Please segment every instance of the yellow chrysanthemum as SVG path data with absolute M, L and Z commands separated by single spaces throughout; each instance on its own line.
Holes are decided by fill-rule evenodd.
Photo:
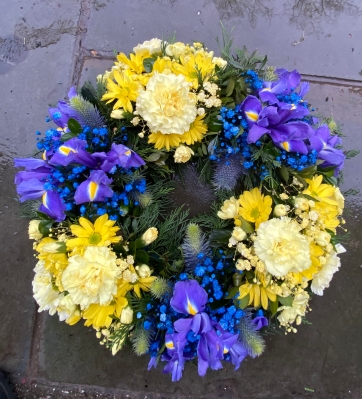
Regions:
M 93 325 L 94 329 L 98 329 L 102 327 L 109 327 L 112 322 L 112 318 L 110 316 L 114 315 L 119 318 L 120 318 L 123 309 L 128 305 L 128 301 L 125 297 L 120 295 L 120 289 L 117 293 L 112 302 L 108 305 L 91 304 L 83 313 L 83 318 L 86 319 L 85 326 L 89 326 Z
M 191 82 L 194 88 L 197 89 L 199 85 L 199 74 L 203 81 L 207 81 L 214 73 L 215 69 L 215 64 L 212 63 L 212 57 L 206 57 L 200 53 L 196 55 L 192 54 L 187 55 L 184 57 L 180 57 L 181 64 L 175 63 L 173 65 L 173 70 L 175 74 L 180 74 L 184 75 L 187 81 Z
M 157 59 L 153 65 L 153 67 L 152 72 L 154 73 L 155 72 L 162 73 L 166 71 L 170 71 L 171 72 L 173 68 L 173 64 L 171 60 L 170 59 L 158 58 Z
M 68 258 L 66 252 L 58 252 L 58 248 L 65 243 L 61 243 L 49 237 L 44 237 L 39 243 L 36 247 L 36 251 L 39 252 L 38 259 L 44 261 L 44 268 L 57 278 L 59 274 L 61 274 L 68 264 Z M 62 288 L 57 284 L 60 290 Z
M 129 273 L 130 279 L 125 279 L 125 273 L 123 273 L 123 277 L 119 285 L 119 290 L 118 294 L 121 296 L 125 296 L 127 292 L 134 290 L 134 291 L 138 297 L 141 297 L 141 290 L 147 292 L 149 291 L 151 286 L 153 282 L 156 278 L 155 276 L 143 277 L 138 276 L 133 266 L 131 264 L 129 267 Z
M 141 54 L 130 54 L 130 59 L 123 53 L 119 53 L 117 56 L 117 60 L 118 60 L 124 68 L 125 64 L 131 71 L 136 73 L 137 74 L 141 74 L 145 71 L 143 62 L 144 58 L 149 57 L 150 54 L 146 52 L 147 53 Z
M 239 215 L 242 216 L 246 220 L 255 224 L 256 230 L 260 224 L 268 219 L 270 214 L 272 210 L 272 199 L 269 195 L 264 196 L 258 188 L 254 188 L 254 189 L 250 191 L 246 191 L 240 196 L 239 200 L 240 206 L 239 211 Z M 235 224 L 239 225 L 237 219 Z
M 320 203 L 330 204 L 328 205 L 338 206 L 338 202 L 333 198 L 335 191 L 335 187 L 328 184 L 322 184 L 323 176 L 321 175 L 316 175 L 310 180 L 306 179 L 307 183 L 309 184 L 308 188 L 303 191 L 303 193 L 313 197 L 319 202 L 319 205 L 323 205 Z
M 311 265 L 309 268 L 298 273 L 293 273 L 294 278 L 298 281 L 299 285 L 301 282 L 302 284 L 303 278 L 310 280 L 314 277 L 312 276 L 319 271 L 321 267 L 320 259 L 320 256 L 323 256 L 324 252 L 323 248 L 316 244 L 312 242 L 311 244 L 310 242 L 310 251 Z
M 267 311 L 268 305 L 268 299 L 273 302 L 277 301 L 276 300 L 276 295 L 270 286 L 264 286 L 264 284 L 256 284 L 247 283 L 239 286 L 239 295 L 238 299 L 242 299 L 249 294 L 249 300 L 248 305 L 251 305 L 255 307 L 259 307 L 261 305 Z
M 117 100 L 112 108 L 115 110 L 121 108 L 125 109 L 129 112 L 133 112 L 133 107 L 131 101 L 136 101 L 139 92 L 141 87 L 139 83 L 133 80 L 128 71 L 121 71 L 116 70 L 113 72 L 113 76 L 116 82 L 109 78 L 107 80 L 107 93 L 103 95 L 102 100 L 108 103 Z
M 203 138 L 207 131 L 207 125 L 203 123 L 204 115 L 200 116 L 197 116 L 195 120 L 191 123 L 189 131 L 184 133 L 181 137 L 181 142 L 190 145 L 194 144 L 196 142 L 201 142 Z
M 178 147 L 181 143 L 185 143 L 191 145 L 197 142 L 201 142 L 204 136 L 207 131 L 207 125 L 203 123 L 204 116 L 197 116 L 195 120 L 190 124 L 190 130 L 181 135 L 177 134 L 162 134 L 161 132 L 151 133 L 148 138 L 148 143 L 154 144 L 155 148 L 159 150 L 166 148 L 167 151 L 169 151 L 171 147 Z
M 116 236 L 116 232 L 120 230 L 120 228 L 113 225 L 117 222 L 108 219 L 108 214 L 105 214 L 96 219 L 94 224 L 82 216 L 79 220 L 79 225 L 72 225 L 71 228 L 72 234 L 78 237 L 76 238 L 69 239 L 66 244 L 69 249 L 82 252 L 86 246 L 107 246 L 113 243 L 116 243 L 122 240 L 122 236 Z
M 169 151 L 171 147 L 177 147 L 180 145 L 182 136 L 178 134 L 162 134 L 161 132 L 157 132 L 155 133 L 151 133 L 148 138 L 148 143 L 150 144 L 154 144 L 154 147 L 159 150 L 166 148 L 167 151 Z

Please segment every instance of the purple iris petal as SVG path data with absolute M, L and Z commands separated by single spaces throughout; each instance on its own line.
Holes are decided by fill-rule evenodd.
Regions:
M 172 307 L 175 311 L 180 313 L 194 315 L 204 310 L 208 297 L 206 291 L 201 287 L 197 281 L 193 280 L 189 280 L 187 281 L 180 281 L 175 284 L 174 289 L 173 295 L 171 299 L 170 303 Z
M 63 204 L 59 195 L 56 191 L 46 191 L 42 197 L 42 203 L 40 207 L 39 206 L 39 211 L 43 212 L 58 222 L 63 221 L 66 216 L 64 212 L 65 210 L 65 205 Z
M 22 171 L 18 172 L 15 176 L 15 184 L 18 185 L 23 182 L 28 180 L 37 179 L 35 180 L 46 182 L 44 181 L 48 179 L 50 173 L 49 169 L 43 172 L 37 170 L 33 171 Z
M 246 119 L 250 128 L 253 124 L 257 122 L 259 118 L 259 113 L 260 113 L 262 109 L 262 105 L 259 99 L 254 96 L 249 95 L 246 98 L 240 106 L 240 108 L 243 112 Z
M 33 200 L 41 198 L 44 193 L 45 193 L 44 184 L 37 179 L 33 178 L 33 179 L 26 180 L 21 182 L 16 188 L 17 192 L 18 193 L 20 197 L 20 201 L 23 202 L 27 200 Z
M 185 319 L 179 319 L 174 323 L 174 327 L 177 332 L 182 333 L 186 332 L 186 333 L 190 330 L 191 326 L 193 323 L 193 319 L 191 318 L 187 318 Z
M 49 164 L 66 166 L 72 163 L 78 163 L 87 167 L 92 168 L 97 167 L 98 163 L 96 159 L 92 155 L 86 151 L 87 142 L 85 140 L 81 140 L 77 138 L 72 138 L 59 147 L 56 153 L 50 158 Z
M 144 160 L 137 154 L 133 151 L 127 147 L 121 144 L 118 145 L 113 143 L 111 150 L 107 153 L 107 157 L 101 168 L 106 172 L 109 172 L 114 166 L 119 165 L 127 169 L 133 167 L 137 168 L 145 164 Z
M 27 171 L 36 169 L 41 168 L 45 168 L 52 169 L 47 163 L 45 160 L 34 158 L 25 158 L 23 159 L 19 158 L 15 158 L 14 161 L 14 166 L 17 168 L 24 167 Z
M 310 86 L 309 82 L 302 82 L 300 85 L 299 96 L 303 98 L 309 91 Z
M 75 193 L 74 197 L 76 204 L 80 204 L 88 202 L 92 202 L 103 201 L 108 197 L 112 197 L 113 191 L 109 186 L 112 182 L 102 170 L 96 170 L 91 172 L 89 178 L 85 181 L 80 184 Z
M 264 327 L 268 326 L 268 319 L 266 317 L 262 316 L 258 316 L 253 319 L 253 323 L 256 325 L 256 330 L 259 330 Z
M 263 127 L 257 126 L 259 125 L 254 124 L 249 131 L 247 139 L 247 141 L 250 145 L 250 143 L 255 143 L 265 134 L 270 133 L 270 129 Z

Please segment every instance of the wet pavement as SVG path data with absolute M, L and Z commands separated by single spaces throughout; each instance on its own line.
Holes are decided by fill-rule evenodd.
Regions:
M 274 0 L 194 0 L 192 4 L 177 0 L 163 1 L 133 0 L 46 0 L 13 0 L 4 8 L 0 34 L 0 84 L 2 89 L 0 129 L 0 230 L 1 254 L 0 305 L 2 312 L 0 331 L 0 368 L 9 373 L 21 398 L 105 397 L 112 398 L 224 398 L 267 399 L 306 398 L 327 399 L 362 398 L 362 293 L 361 242 L 362 194 L 348 198 L 346 217 L 350 234 L 347 254 L 342 255 L 342 268 L 335 276 L 324 296 L 311 302 L 313 310 L 307 318 L 313 325 L 301 325 L 297 334 L 267 336 L 267 350 L 261 358 L 245 360 L 237 373 L 228 367 L 221 371 L 208 373 L 204 379 L 199 378 L 195 366 L 188 365 L 182 383 L 171 383 L 170 378 L 159 371 L 146 372 L 147 358 L 135 358 L 125 350 L 114 357 L 98 343 L 93 330 L 80 324 L 71 327 L 46 314 L 38 314 L 31 293 L 31 283 L 35 261 L 32 254 L 32 245 L 27 236 L 27 221 L 18 217 L 20 212 L 12 182 L 14 173 L 10 160 L 15 156 L 30 156 L 34 150 L 36 130 L 45 131 L 47 107 L 65 96 L 70 85 L 92 79 L 110 65 L 114 50 L 128 52 L 137 44 L 153 37 L 167 38 L 176 32 L 178 41 L 200 40 L 217 52 L 215 37 L 221 35 L 220 20 L 229 28 L 234 27 L 235 45 L 258 48 L 262 54 L 267 53 L 271 64 L 292 69 L 297 68 L 312 84 L 308 99 L 322 116 L 332 115 L 342 126 L 344 134 L 344 149 L 362 149 L 362 6 L 358 0 Z M 342 190 L 354 188 L 362 190 L 362 155 L 347 162 Z M 184 198 L 193 207 L 195 198 Z

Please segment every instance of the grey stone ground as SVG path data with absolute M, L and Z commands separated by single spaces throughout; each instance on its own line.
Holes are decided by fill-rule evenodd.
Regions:
M 313 83 L 308 98 L 322 115 L 331 115 L 343 126 L 345 149 L 362 149 L 362 8 L 359 0 L 195 0 L 191 1 L 173 0 L 164 1 L 136 0 L 0 0 L 1 19 L 0 30 L 0 113 L 0 234 L 1 250 L 0 307 L 1 311 L 0 338 L 0 368 L 7 372 L 21 398 L 61 398 L 65 397 L 94 398 L 226 398 L 265 399 L 304 398 L 329 399 L 362 398 L 362 302 L 361 195 L 349 198 L 346 218 L 351 234 L 347 254 L 342 256 L 342 266 L 324 296 L 311 302 L 313 309 L 308 318 L 314 325 L 302 325 L 296 335 L 267 337 L 267 351 L 260 359 L 246 360 L 237 373 L 227 368 L 200 379 L 195 367 L 188 365 L 182 383 L 171 384 L 169 377 L 157 371 L 146 372 L 147 359 L 128 356 L 127 350 L 114 357 L 99 344 L 92 330 L 79 324 L 72 328 L 53 317 L 37 313 L 31 291 L 34 262 L 31 245 L 27 237 L 27 221 L 18 218 L 20 208 L 14 199 L 12 157 L 29 156 L 34 148 L 36 130 L 45 131 L 47 106 L 64 97 L 70 85 L 93 77 L 110 65 L 114 50 L 130 51 L 135 44 L 154 37 L 168 37 L 176 31 L 179 41 L 201 40 L 210 48 L 217 48 L 214 38 L 220 34 L 220 19 L 228 27 L 234 26 L 235 44 L 259 49 L 261 53 L 267 53 L 272 64 L 292 69 L 296 67 Z M 347 163 L 342 189 L 362 188 L 362 155 Z

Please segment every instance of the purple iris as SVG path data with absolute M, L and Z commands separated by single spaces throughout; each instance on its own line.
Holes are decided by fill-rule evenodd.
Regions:
M 325 161 L 320 165 L 322 168 L 327 167 L 335 167 L 334 174 L 336 177 L 339 172 L 344 166 L 345 156 L 342 150 L 335 147 L 341 144 L 342 140 L 337 136 L 332 136 L 330 131 L 327 125 L 321 125 L 316 131 L 314 136 L 309 139 L 310 143 L 310 147 L 314 149 L 318 152 L 318 159 Z
M 49 164 L 66 166 L 72 163 L 77 163 L 86 166 L 90 168 L 94 168 L 98 166 L 97 156 L 96 158 L 86 151 L 87 142 L 78 138 L 72 138 L 60 146 L 52 157 L 49 161 Z
M 53 168 L 49 166 L 47 162 L 43 160 L 34 158 L 27 158 L 23 159 L 15 158 L 14 161 L 14 166 L 18 168 L 23 167 L 26 169 L 17 173 L 15 177 L 15 184 L 19 185 L 23 182 L 34 179 L 44 182 L 49 176 Z
M 126 169 L 133 167 L 137 168 L 145 164 L 144 160 L 137 154 L 133 151 L 127 147 L 121 144 L 117 144 L 113 143 L 110 151 L 107 153 L 106 158 L 101 168 L 103 170 L 108 173 L 114 166 L 119 165 Z
M 259 97 L 263 102 L 267 102 L 271 105 L 279 102 L 277 95 L 290 95 L 300 84 L 298 95 L 301 99 L 309 90 L 309 82 L 304 82 L 300 83 L 301 79 L 301 76 L 297 70 L 294 70 L 290 72 L 284 69 L 277 69 L 276 72 L 279 77 L 279 81 L 269 82 L 263 82 L 263 88 L 259 92 Z
M 305 107 L 284 103 L 279 103 L 275 106 L 270 106 L 264 107 L 259 99 L 254 96 L 249 95 L 239 107 L 247 121 L 250 130 L 248 134 L 247 140 L 249 144 L 257 142 L 264 134 L 268 134 L 272 139 L 276 146 L 289 152 L 298 152 L 302 154 L 308 154 L 308 149 L 304 141 L 313 135 L 314 131 L 309 124 L 301 121 L 297 121 L 287 122 L 293 119 L 297 119 L 305 117 L 309 112 Z
M 184 349 L 188 341 L 187 336 L 193 333 L 195 337 L 199 337 L 197 348 L 198 366 L 198 372 L 200 376 L 204 376 L 209 367 L 214 370 L 221 369 L 224 355 L 229 353 L 230 359 L 237 369 L 247 353 L 243 350 L 243 346 L 238 339 L 238 334 L 233 335 L 225 332 L 219 324 L 211 320 L 209 316 L 204 312 L 208 298 L 206 291 L 194 280 L 180 281 L 175 284 L 173 296 L 170 302 L 172 308 L 177 312 L 189 316 L 187 317 L 178 319 L 174 324 L 175 333 L 167 335 L 165 345 L 168 352 L 161 358 L 168 362 L 164 369 L 165 373 L 172 372 L 172 381 L 176 381 L 181 378 L 185 361 L 189 359 L 190 355 Z
M 109 179 L 104 171 L 100 170 L 93 170 L 90 174 L 89 178 L 85 181 L 80 184 L 75 193 L 74 198 L 76 204 L 80 204 L 84 203 L 91 202 L 105 201 L 106 198 L 112 197 L 114 191 L 108 186 L 112 183 L 112 179 Z
M 254 325 L 255 323 L 256 329 L 257 330 L 259 330 L 264 327 L 268 326 L 269 323 L 267 318 L 263 316 L 256 316 L 253 320 Z
M 50 116 L 54 123 L 62 129 L 62 130 L 67 131 L 67 127 L 69 119 L 71 118 L 79 120 L 79 114 L 74 110 L 64 101 L 59 101 L 57 108 L 49 108 L 49 112 Z M 68 93 L 68 98 L 70 99 L 77 95 L 75 88 L 72 86 Z

